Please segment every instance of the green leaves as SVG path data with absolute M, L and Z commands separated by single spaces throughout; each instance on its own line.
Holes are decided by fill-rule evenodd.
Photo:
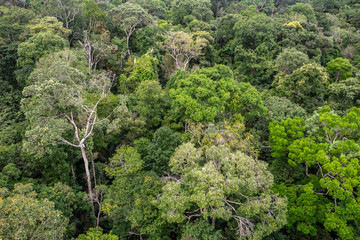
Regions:
M 266 170 L 266 163 L 256 160 L 239 151 L 233 153 L 227 148 L 223 146 L 214 146 L 203 149 L 196 149 L 193 144 L 187 143 L 180 146 L 176 151 L 170 162 L 171 169 L 175 176 L 171 176 L 165 177 L 167 183 L 163 188 L 163 193 L 158 201 L 158 206 L 163 214 L 162 216 L 171 222 L 179 223 L 199 217 L 205 219 L 221 219 L 226 221 L 229 226 L 233 226 L 233 223 L 238 223 L 234 226 L 237 237 L 242 238 L 260 238 L 277 229 L 285 223 L 285 201 L 272 193 L 271 188 L 273 180 L 271 173 Z M 240 219 L 252 226 L 246 233 L 242 231 L 243 226 Z M 263 221 L 255 218 L 256 215 L 261 215 L 260 219 L 267 219 Z
M 227 67 L 223 65 L 216 65 L 215 67 L 200 69 L 186 77 L 172 80 L 175 87 L 169 90 L 169 96 L 173 99 L 172 106 L 172 114 L 182 121 L 186 119 L 190 119 L 197 122 L 212 122 L 220 119 L 229 114 L 235 114 L 240 113 L 244 116 L 246 121 L 250 124 L 256 120 L 260 115 L 266 111 L 266 108 L 262 106 L 262 101 L 256 90 L 249 83 L 242 83 L 236 84 L 234 80 L 232 71 Z
M 305 164 L 306 168 L 306 175 L 310 177 L 307 181 L 301 180 L 309 183 L 304 186 L 300 185 L 292 187 L 302 189 L 306 192 L 296 196 L 289 197 L 289 212 L 310 212 L 309 216 L 303 215 L 290 214 L 290 224 L 297 223 L 298 230 L 308 234 L 316 235 L 314 224 L 321 223 L 329 231 L 336 231 L 339 236 L 344 239 L 352 239 L 357 233 L 353 226 L 360 216 L 351 210 L 360 207 L 357 202 L 357 192 L 360 185 L 360 178 L 359 174 L 360 168 L 359 160 L 358 128 L 360 113 L 359 109 L 355 108 L 351 109 L 348 115 L 342 117 L 337 115 L 330 111 L 329 107 L 324 107 L 304 124 L 303 119 L 289 119 L 280 123 L 276 122 L 270 124 L 270 136 L 271 146 L 274 151 L 272 155 L 275 159 L 283 158 L 287 157 L 290 165 Z M 322 211 L 321 216 L 326 215 L 325 219 L 321 218 L 313 219 L 306 219 L 313 216 L 318 211 Z M 305 223 L 312 222 L 312 225 L 307 227 Z M 300 123 L 300 126 L 295 124 L 296 122 Z
M 303 107 L 309 112 L 313 111 L 324 103 L 325 88 L 329 83 L 327 74 L 324 68 L 317 64 L 311 63 L 303 66 L 293 71 L 290 75 L 286 74 L 278 74 L 274 80 L 273 85 L 280 96 L 286 97 L 293 102 L 298 104 Z
M 340 58 L 336 58 L 327 63 L 327 65 L 326 69 L 330 75 L 334 78 L 334 81 L 335 83 L 339 81 L 340 80 L 344 80 L 352 76 L 352 66 L 349 60 L 348 59 Z
M 36 199 L 36 193 L 32 189 L 31 185 L 16 184 L 12 193 L 8 194 L 1 190 L 0 201 L 0 237 L 7 239 L 19 238 L 20 239 L 30 239 L 63 238 L 68 221 L 60 211 L 54 209 L 54 203 L 47 200 L 40 200 Z

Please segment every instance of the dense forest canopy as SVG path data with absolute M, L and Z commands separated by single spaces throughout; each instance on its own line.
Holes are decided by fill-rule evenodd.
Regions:
M 360 239 L 360 0 L 63 0 L 0 0 L 0 239 L 76 239 L 80 240 L 159 239 L 203 240 L 242 239 L 290 240 L 295 239 Z

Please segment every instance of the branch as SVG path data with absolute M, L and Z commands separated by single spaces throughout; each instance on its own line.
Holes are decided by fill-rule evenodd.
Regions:
M 78 133 L 78 128 L 75 122 L 74 121 L 72 111 L 71 114 L 71 118 L 66 114 L 64 113 L 65 116 L 70 122 L 73 126 L 75 131 L 75 136 L 78 142 L 80 142 L 80 139 Z
M 72 143 L 61 137 L 60 138 L 60 139 L 62 142 L 71 146 L 80 148 L 80 146 Z

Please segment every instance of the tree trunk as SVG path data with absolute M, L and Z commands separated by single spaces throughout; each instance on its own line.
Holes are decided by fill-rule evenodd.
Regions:
M 127 52 L 129 56 L 130 54 L 129 45 L 129 41 L 130 35 L 127 35 L 127 41 L 126 39 L 127 48 Z
M 93 204 L 93 193 L 92 189 L 91 178 L 89 168 L 89 163 L 86 154 L 85 149 L 85 145 L 82 143 L 80 143 L 80 147 L 82 155 L 82 156 L 84 163 L 86 175 L 86 178 L 88 186 L 88 191 L 91 204 L 92 208 L 92 210 L 95 217 L 95 210 Z

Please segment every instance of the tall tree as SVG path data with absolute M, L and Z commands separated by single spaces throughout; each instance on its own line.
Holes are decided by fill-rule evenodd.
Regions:
M 201 36 L 196 37 L 196 35 L 190 34 L 181 31 L 179 32 L 169 32 L 165 41 L 161 45 L 164 50 L 169 53 L 174 60 L 176 65 L 176 70 L 180 69 L 185 70 L 192 59 L 194 59 L 201 55 L 201 51 L 205 46 L 209 44 L 209 41 Z
M 40 75 L 34 80 L 33 84 L 25 88 L 23 92 L 22 108 L 26 117 L 30 121 L 30 126 L 26 134 L 26 139 L 24 143 L 25 150 L 33 152 L 38 156 L 48 151 L 47 147 L 61 144 L 65 144 L 79 149 L 83 160 L 86 176 L 87 184 L 90 200 L 94 200 L 94 196 L 89 167 L 89 160 L 86 151 L 86 141 L 92 136 L 94 128 L 98 120 L 98 116 L 97 112 L 99 103 L 109 95 L 112 81 L 107 72 L 94 73 L 88 78 L 80 71 L 72 67 L 70 62 L 62 58 L 55 58 L 56 62 L 47 74 L 44 80 L 44 75 Z M 88 92 L 96 95 L 95 99 L 88 99 Z
M 112 20 L 115 25 L 120 27 L 120 29 L 124 31 L 126 35 L 126 39 L 127 53 L 130 54 L 129 41 L 131 36 L 137 29 L 147 25 L 152 21 L 152 17 L 140 5 L 131 2 L 127 2 L 117 7 L 113 8 L 110 13 L 112 18 Z
M 233 153 L 227 148 L 223 146 L 213 146 L 203 150 L 195 148 L 193 144 L 187 143 L 178 147 L 169 164 L 172 173 L 169 177 L 165 177 L 166 183 L 162 189 L 163 193 L 158 200 L 162 216 L 172 223 L 180 223 L 197 219 L 211 219 L 213 227 L 224 219 L 228 228 L 232 230 L 230 234 L 231 238 L 246 239 L 259 239 L 282 227 L 286 222 L 286 205 L 285 198 L 279 197 L 270 190 L 274 179 L 271 174 L 266 168 L 266 163 L 254 159 L 239 151 Z
M 77 0 L 48 0 L 44 3 L 46 3 L 46 12 L 50 15 L 56 17 L 61 21 L 65 23 L 65 27 L 69 29 L 70 24 L 75 20 L 76 16 L 80 15 L 83 7 L 81 1 Z

